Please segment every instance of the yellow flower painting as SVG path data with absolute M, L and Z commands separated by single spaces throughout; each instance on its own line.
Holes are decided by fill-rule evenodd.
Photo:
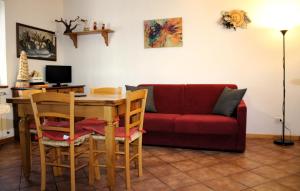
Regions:
M 171 47 L 181 47 L 182 45 L 182 18 L 166 18 L 168 19 L 164 19 L 148 20 L 144 21 L 144 47 L 147 48 Z

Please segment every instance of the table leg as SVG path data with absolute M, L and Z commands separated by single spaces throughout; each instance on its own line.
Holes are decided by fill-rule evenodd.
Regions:
M 30 145 L 30 135 L 29 128 L 27 128 L 28 123 L 26 117 L 21 117 L 19 123 L 19 128 L 20 144 L 21 156 L 23 173 L 26 179 L 28 180 L 30 176 L 31 164 L 31 159 L 30 161 L 31 156 Z
M 106 149 L 107 157 L 106 163 L 107 167 L 107 184 L 110 190 L 115 190 L 115 148 L 114 131 L 115 131 L 114 128 L 112 121 L 109 121 L 106 127 L 105 134 L 106 137 L 105 140 Z

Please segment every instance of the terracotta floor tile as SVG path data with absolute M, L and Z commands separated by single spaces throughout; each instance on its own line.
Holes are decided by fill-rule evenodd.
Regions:
M 300 191 L 300 176 L 296 175 L 290 175 L 292 176 L 285 177 L 278 180 L 278 183 L 287 187 L 290 188 L 294 189 L 296 191 Z
M 190 185 L 192 186 L 181 187 L 175 190 L 176 191 L 213 191 L 212 189 L 201 183 L 197 183 L 199 184 Z
M 275 157 L 270 157 L 263 155 L 257 155 L 254 159 L 254 160 L 259 162 L 260 163 L 268 165 L 273 164 L 280 162 L 281 162 L 280 158 L 279 157 L 273 158 Z
M 171 165 L 182 171 L 186 171 L 195 169 L 200 168 L 200 165 L 197 163 L 191 160 L 184 160 L 186 161 L 182 161 L 171 163 Z
M 157 157 L 166 162 L 175 162 L 179 161 L 186 160 L 185 156 L 184 156 L 179 153 L 170 153 L 172 154 L 160 155 Z
M 252 188 L 256 191 L 293 191 L 295 190 L 286 187 L 274 181 L 271 182 L 269 182 Z
M 250 172 L 245 172 L 241 173 L 238 173 L 230 176 L 230 178 L 231 178 L 236 181 L 249 187 L 252 187 L 269 181 L 269 179 L 258 175 Z
M 212 156 L 203 156 L 205 157 L 193 158 L 191 159 L 194 161 L 199 165 L 205 167 L 211 166 L 217 164 L 221 162 L 224 162 Z
M 38 191 L 42 190 L 40 188 L 40 186 L 31 186 L 29 187 L 21 188 L 20 191 Z M 46 185 L 46 191 L 57 191 L 56 186 L 57 185 Z
M 131 181 L 134 182 L 143 181 L 148 179 L 155 178 L 148 170 L 144 169 L 143 170 L 143 175 L 139 177 L 138 174 L 138 170 L 136 169 L 131 169 Z M 125 176 L 124 172 L 123 171 L 120 175 L 123 179 Z
M 200 150 L 199 150 L 184 149 L 180 151 L 180 154 L 184 156 L 185 156 L 186 159 L 198 158 L 207 156 L 208 155 L 204 153 Z
M 177 191 L 215 191 L 222 190 L 226 191 L 235 190 L 252 191 L 256 190 L 263 191 L 267 190 L 276 191 L 295 191 L 299 190 L 300 174 L 300 141 L 296 141 L 295 145 L 291 147 L 280 147 L 273 144 L 273 140 L 267 139 L 247 139 L 247 147 L 245 153 L 236 153 L 217 151 L 211 151 L 164 147 L 143 146 L 143 162 L 144 174 L 141 178 L 137 176 L 137 170 L 132 168 L 131 173 L 132 191 L 148 191 L 146 190 Z M 0 146 L 0 191 L 17 191 L 22 190 L 31 191 L 40 190 L 40 161 L 38 149 L 34 150 L 32 158 L 32 170 L 29 183 L 21 174 L 21 165 L 19 145 L 15 143 L 11 143 Z M 76 173 L 76 182 L 77 190 L 99 190 L 108 191 L 106 184 L 106 170 L 101 168 L 101 180 L 96 181 L 93 186 L 88 186 L 88 168 L 84 168 Z M 53 177 L 52 168 L 47 168 L 47 188 L 51 191 L 57 191 L 56 184 L 61 191 L 69 188 L 69 172 L 64 173 L 64 177 Z M 116 175 L 116 191 L 125 191 L 124 170 L 118 169 Z
M 252 172 L 261 176 L 271 179 L 276 179 L 284 177 L 288 175 L 289 175 L 289 173 L 279 170 L 276 169 L 272 167 L 268 166 L 262 166 L 264 167 L 260 167 L 256 169 L 249 171 Z
M 187 174 L 194 178 L 195 179 L 199 181 L 212 180 L 218 178 L 220 178 L 222 175 L 219 173 L 210 168 L 199 168 L 201 169 L 192 170 L 187 172 Z
M 180 173 L 180 170 L 179 170 L 173 166 L 168 164 L 164 165 L 163 165 L 146 168 L 149 172 L 155 176 L 160 177 L 164 176 L 168 176 L 172 174 L 175 174 Z
M 257 168 L 263 165 L 263 164 L 257 162 L 249 159 L 247 158 L 241 158 L 233 161 L 231 161 L 229 162 L 240 167 L 244 169 L 249 170 Z
M 300 172 L 300 164 L 298 165 L 289 161 L 286 161 L 278 163 L 271 165 L 269 165 L 276 169 L 287 172 L 293 174 Z
M 155 179 L 151 179 L 144 181 L 140 182 L 136 182 L 132 183 L 132 187 L 134 191 L 165 191 L 171 191 L 171 188 L 170 188 L 165 184 L 160 181 L 161 180 Z
M 215 191 L 239 191 L 247 188 L 249 188 L 227 177 L 222 177 L 224 178 L 219 178 L 214 180 L 202 182 L 211 188 Z
M 160 177 L 160 180 L 166 184 L 173 189 L 190 185 L 197 183 L 198 182 L 191 177 L 183 173 L 176 173 L 178 174 L 173 174 L 168 176 L 164 176 Z
M 237 153 L 225 152 L 221 152 L 213 156 L 216 158 L 222 160 L 226 162 L 233 161 L 238 159 L 245 158 L 245 157 L 244 153 Z
M 225 176 L 232 174 L 235 174 L 236 173 L 245 171 L 245 169 L 243 169 L 235 165 L 227 163 L 223 163 L 225 164 L 218 164 L 210 167 L 210 169 L 212 169 L 217 172 Z
M 155 156 L 166 155 L 170 154 L 174 154 L 174 152 L 180 152 L 175 150 L 176 149 L 165 147 L 143 147 L 144 150 Z
M 149 157 L 143 158 L 143 167 L 153 166 L 157 166 L 164 165 L 167 163 L 158 158 L 153 156 L 154 157 Z

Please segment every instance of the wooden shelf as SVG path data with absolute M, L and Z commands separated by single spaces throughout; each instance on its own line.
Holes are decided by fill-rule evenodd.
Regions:
M 0 89 L 8 88 L 8 86 L 6 85 L 0 85 Z
M 104 39 L 106 46 L 108 46 L 108 35 L 109 33 L 113 33 L 115 31 L 108 29 L 102 29 L 104 30 L 99 30 L 83 31 L 79 32 L 65 33 L 65 35 L 68 35 L 72 40 L 75 47 L 76 49 L 77 47 L 77 36 L 80 35 L 84 35 L 97 34 L 101 34 Z

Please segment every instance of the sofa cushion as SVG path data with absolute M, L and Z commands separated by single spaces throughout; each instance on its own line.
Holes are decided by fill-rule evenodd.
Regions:
M 147 132 L 174 132 L 175 119 L 179 117 L 181 115 L 176 114 L 172 114 L 154 113 L 145 113 L 144 118 L 144 130 Z
M 126 90 L 134 91 L 140 89 L 146 89 L 148 90 L 146 102 L 146 106 L 145 111 L 148 112 L 157 112 L 155 105 L 154 99 L 153 96 L 153 86 L 133 86 L 125 85 Z
M 225 87 L 228 87 L 236 90 L 237 86 L 233 84 L 188 84 L 185 86 L 184 93 L 184 111 L 183 109 L 184 114 L 211 114 L 213 110 L 214 106 L 222 92 Z
M 227 116 L 231 116 L 238 105 L 241 101 L 247 89 L 241 89 L 239 90 L 235 89 L 231 89 L 227 87 L 225 87 L 223 91 L 215 105 L 213 110 L 213 114 L 218 114 Z
M 156 108 L 158 113 L 181 114 L 182 114 L 183 110 L 184 89 L 185 85 L 181 84 L 143 84 L 139 86 L 153 86 L 154 90 L 154 100 Z
M 234 118 L 218 115 L 199 115 L 188 114 L 177 117 L 175 121 L 175 133 L 194 134 L 234 134 L 237 132 L 238 124 L 236 119 Z

